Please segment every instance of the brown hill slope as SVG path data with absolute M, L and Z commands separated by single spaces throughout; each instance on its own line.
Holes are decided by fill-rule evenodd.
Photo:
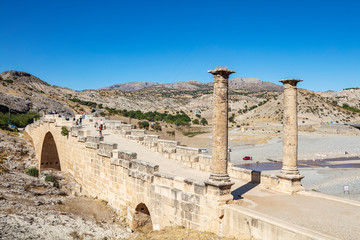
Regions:
M 4 112 L 11 110 L 11 111 L 21 113 L 29 111 L 44 112 L 56 111 L 60 114 L 67 115 L 72 115 L 73 111 L 66 107 L 64 100 L 68 94 L 75 93 L 75 91 L 65 88 L 54 86 L 47 83 L 30 74 L 17 71 L 7 71 L 0 74 L 0 84 L 1 88 L 0 95 L 0 110 Z

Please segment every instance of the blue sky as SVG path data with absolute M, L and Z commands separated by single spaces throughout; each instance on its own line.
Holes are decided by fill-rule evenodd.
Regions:
M 118 83 L 137 81 L 159 82 L 163 83 L 193 80 L 204 82 L 213 81 L 212 75 L 206 71 L 217 66 L 226 66 L 238 72 L 231 77 L 256 77 L 262 80 L 277 83 L 282 78 L 301 78 L 305 80 L 298 86 L 314 91 L 337 90 L 352 87 L 360 87 L 360 0 L 309 0 L 295 1 L 259 0 L 187 1 L 162 0 L 126 1 L 63 1 L 34 0 L 30 1 L 0 0 L 0 72 L 7 70 L 18 70 L 28 72 L 51 84 L 67 87 L 78 90 L 99 88 Z

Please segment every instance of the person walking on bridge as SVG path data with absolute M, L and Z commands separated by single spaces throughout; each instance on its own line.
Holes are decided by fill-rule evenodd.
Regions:
M 99 127 L 99 133 L 101 137 L 102 135 L 103 125 L 101 123 Z

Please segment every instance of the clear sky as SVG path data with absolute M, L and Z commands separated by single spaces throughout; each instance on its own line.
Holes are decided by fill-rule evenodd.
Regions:
M 206 82 L 213 81 L 212 75 L 206 71 L 218 66 L 226 66 L 238 72 L 231 77 L 256 77 L 262 80 L 277 83 L 282 78 L 301 78 L 305 80 L 298 86 L 314 91 L 339 90 L 351 87 L 360 87 L 360 0 L 224 0 L 220 1 L 208 0 L 142 0 L 115 1 L 41 0 L 0 0 L 0 72 L 7 70 L 16 70 L 28 72 L 51 84 L 67 87 L 78 90 L 99 88 L 118 83 L 137 81 L 158 82 L 162 83 L 195 80 Z

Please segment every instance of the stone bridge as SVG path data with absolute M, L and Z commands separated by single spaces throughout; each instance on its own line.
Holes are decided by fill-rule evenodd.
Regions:
M 113 121 L 106 122 L 108 129 L 104 131 L 104 137 L 100 137 L 90 129 L 93 124 L 85 120 L 84 127 L 70 126 L 73 122 L 67 122 L 61 118 L 54 118 L 50 115 L 26 128 L 34 143 L 36 155 L 39 160 L 39 170 L 52 168 L 70 173 L 81 186 L 79 194 L 102 199 L 106 201 L 127 219 L 133 228 L 144 226 L 153 229 L 158 229 L 170 225 L 180 225 L 196 229 L 202 229 L 220 231 L 220 223 L 223 213 L 220 206 L 224 196 L 231 196 L 229 190 L 204 184 L 204 180 L 209 173 L 204 172 L 199 175 L 194 172 L 186 172 L 172 164 L 174 171 L 180 171 L 179 175 L 171 174 L 161 171 L 159 165 L 145 159 L 138 159 L 137 153 L 123 148 L 121 143 L 104 141 L 109 131 L 116 131 L 117 126 L 112 127 Z M 125 130 L 132 127 L 121 123 L 121 132 L 125 135 L 117 134 L 125 141 L 140 148 L 147 148 L 135 142 L 141 139 L 149 139 L 143 142 L 150 146 L 154 145 L 154 136 L 142 136 L 145 131 L 131 130 Z M 172 141 L 158 140 L 157 145 L 165 153 L 171 154 L 178 147 L 180 159 L 191 158 L 195 149 L 180 147 L 177 143 Z M 62 127 L 67 125 L 70 131 L 68 136 L 61 135 Z M 164 160 L 161 155 L 155 157 Z M 147 154 L 153 151 L 149 148 Z
M 238 237 L 242 239 L 337 239 L 329 235 L 301 225 L 307 221 L 317 221 L 319 212 L 324 204 L 339 204 L 338 201 L 328 200 L 330 196 L 318 197 L 312 202 L 307 202 L 315 193 L 308 193 L 289 195 L 269 190 L 269 188 L 275 189 L 280 180 L 275 176 L 269 176 L 232 166 L 228 167 L 230 176 L 235 183 L 232 188 L 232 196 L 229 189 L 207 184 L 209 173 L 211 156 L 202 155 L 197 149 L 178 146 L 178 142 L 161 140 L 156 136 L 134 129 L 130 125 L 115 121 L 106 121 L 107 128 L 101 138 L 93 129 L 93 121 L 98 119 L 86 119 L 81 127 L 71 125 L 74 123 L 52 116 L 46 117 L 25 128 L 33 140 L 40 170 L 51 168 L 69 172 L 81 187 L 75 194 L 103 199 L 128 221 L 133 229 L 140 227 L 152 229 L 160 229 L 166 226 L 180 225 L 194 229 L 211 231 L 222 235 Z M 306 215 L 295 221 L 289 221 L 271 213 L 254 208 L 253 205 L 260 205 L 256 208 L 278 209 L 280 205 L 285 212 L 296 215 L 306 210 Z M 349 222 L 357 223 L 360 216 L 359 203 L 344 203 L 340 209 L 351 211 L 355 214 L 354 218 L 348 217 Z M 324 230 L 342 228 L 324 222 Z M 61 133 L 63 125 L 70 130 L 68 136 L 63 136 Z M 333 209 L 334 219 L 345 214 Z M 278 198 L 277 202 L 266 202 L 266 198 Z M 262 197 L 265 201 L 256 202 L 255 197 Z M 252 201 L 251 206 L 246 206 L 250 199 Z
M 342 239 L 356 239 L 359 235 L 360 203 L 348 201 L 314 193 L 302 191 L 300 183 L 301 177 L 292 159 L 288 159 L 280 175 L 274 176 L 237 168 L 223 160 L 219 154 L 217 169 L 211 156 L 201 154 L 199 149 L 181 146 L 175 141 L 162 140 L 156 135 L 148 135 L 146 131 L 134 129 L 134 126 L 118 121 L 105 121 L 106 129 L 101 137 L 94 129 L 94 122 L 100 122 L 99 118 L 86 116 L 82 126 L 74 126 L 73 122 L 52 115 L 48 115 L 26 127 L 26 132 L 32 137 L 40 170 L 55 169 L 70 173 L 77 183 L 81 186 L 74 194 L 98 198 L 104 200 L 127 220 L 132 228 L 160 229 L 166 226 L 183 226 L 194 229 L 210 231 L 222 235 L 244 239 L 338 239 L 344 236 L 350 236 Z M 61 135 L 63 127 L 69 131 L 68 135 Z M 283 173 L 290 174 L 294 175 L 287 178 Z M 335 219 L 342 219 L 340 225 Z

